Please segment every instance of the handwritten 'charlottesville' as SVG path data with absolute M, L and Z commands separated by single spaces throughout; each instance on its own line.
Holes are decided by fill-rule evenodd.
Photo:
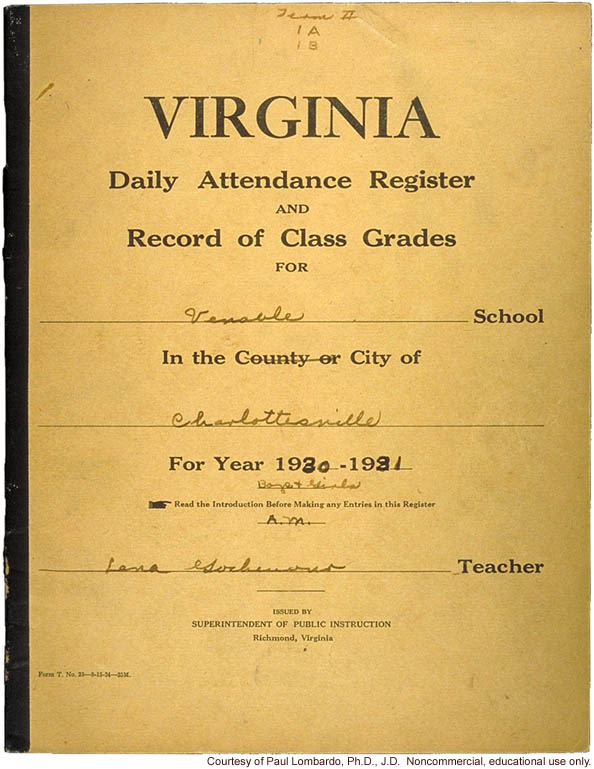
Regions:
M 178 428 L 193 427 L 227 427 L 240 426 L 255 427 L 259 426 L 292 427 L 377 427 L 380 423 L 382 412 L 378 412 L 377 416 L 367 417 L 363 409 L 356 414 L 352 412 L 347 416 L 336 419 L 303 417 L 294 417 L 290 411 L 268 409 L 261 412 L 264 416 L 251 416 L 250 408 L 246 408 L 239 418 L 225 418 L 207 419 L 203 410 L 199 410 L 194 418 L 188 419 L 179 411 L 172 416 L 171 425 Z

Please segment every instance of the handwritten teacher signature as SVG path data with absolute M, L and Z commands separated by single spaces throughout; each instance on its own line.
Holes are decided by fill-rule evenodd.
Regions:
M 330 563 L 324 566 L 316 565 L 301 565 L 297 564 L 278 567 L 258 565 L 253 564 L 251 558 L 247 557 L 239 564 L 228 564 L 220 562 L 217 557 L 211 560 L 196 559 L 192 565 L 183 569 L 161 569 L 156 562 L 147 566 L 143 564 L 135 565 L 117 564 L 115 557 L 110 557 L 105 573 L 124 573 L 129 572 L 162 573 L 167 574 L 175 572 L 197 572 L 206 574 L 231 572 L 242 573 L 249 573 L 253 572 L 264 573 L 280 572 L 285 573 L 297 572 L 308 573 L 324 573 L 344 570 L 347 566 Z

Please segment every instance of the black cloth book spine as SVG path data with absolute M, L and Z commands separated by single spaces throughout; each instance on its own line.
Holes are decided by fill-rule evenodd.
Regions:
M 29 596 L 28 533 L 28 294 L 29 246 L 29 6 L 11 6 L 4 10 L 4 47 L 7 162 L 4 171 L 4 213 L 5 235 L 3 255 L 6 292 L 5 345 L 6 367 L 6 453 L 5 476 L 6 519 L 4 554 L 6 592 L 5 721 L 5 747 L 7 751 L 24 752 L 30 749 L 29 687 Z

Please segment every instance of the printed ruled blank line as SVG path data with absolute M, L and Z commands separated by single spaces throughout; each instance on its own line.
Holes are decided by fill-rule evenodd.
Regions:
M 163 424 L 114 425 L 108 424 L 39 424 L 37 428 L 117 428 L 122 429 L 145 428 L 167 428 L 179 430 L 188 430 L 197 429 L 202 430 L 236 428 L 281 428 L 285 429 L 292 428 L 316 430 L 332 428 L 356 430 L 358 428 L 339 425 L 326 425 L 322 427 L 314 425 L 249 425 L 245 424 L 229 425 L 217 425 L 210 427 L 205 426 L 199 427 L 178 427 L 173 425 Z M 509 424 L 502 424 L 383 424 L 359 428 L 359 431 L 377 430 L 383 428 L 474 428 L 544 428 L 545 424 Z
M 294 569 L 258 569 L 236 570 L 204 572 L 199 569 L 159 569 L 158 571 L 126 570 L 113 569 L 109 571 L 105 569 L 38 569 L 38 571 L 50 572 L 54 574 L 145 574 L 201 574 L 213 580 L 212 573 L 218 576 L 234 574 L 257 574 L 270 576 L 272 574 L 299 574 L 302 578 L 305 574 L 311 575 L 348 574 L 452 574 L 452 569 L 338 569 L 330 571 L 319 570 L 310 572 Z
M 312 324 L 376 324 L 439 323 L 452 324 L 469 323 L 469 320 L 451 319 L 416 319 L 366 320 L 340 320 L 311 320 L 289 321 L 252 321 L 248 322 L 234 321 L 224 322 L 220 321 L 216 322 L 205 321 L 201 322 L 194 322 L 187 320 L 40 320 L 39 324 L 83 324 L 171 324 L 223 326 L 258 326 L 265 325 L 288 326 L 293 327 L 297 325 Z

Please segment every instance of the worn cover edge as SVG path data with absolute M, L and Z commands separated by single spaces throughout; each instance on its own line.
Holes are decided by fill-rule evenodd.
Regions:
M 5 657 L 5 751 L 28 752 L 30 745 L 29 687 L 29 583 L 28 550 L 28 263 L 29 189 L 29 6 L 9 6 L 4 10 L 4 45 L 6 132 L 6 165 L 3 178 L 5 235 L 3 252 L 6 295 L 5 331 L 6 387 L 6 446 L 5 479 L 6 519 L 4 548 L 6 640 Z

